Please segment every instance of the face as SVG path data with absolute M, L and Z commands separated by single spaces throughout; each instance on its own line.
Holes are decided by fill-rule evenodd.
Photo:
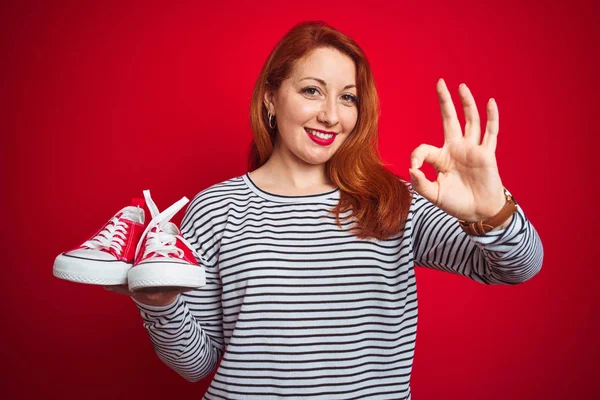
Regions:
M 265 94 L 265 102 L 268 108 L 275 117 L 278 131 L 274 151 L 281 151 L 283 156 L 292 158 L 298 161 L 315 165 L 323 164 L 329 160 L 345 140 L 356 125 L 358 114 L 355 65 L 351 58 L 335 49 L 327 48 L 319 48 L 297 61 L 290 76 L 282 84 L 277 92 Z

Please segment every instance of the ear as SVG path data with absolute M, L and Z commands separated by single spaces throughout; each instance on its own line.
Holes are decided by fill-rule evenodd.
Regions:
M 271 114 L 271 115 L 275 115 L 275 111 L 274 94 L 268 91 L 265 91 L 263 100 L 266 108 Z

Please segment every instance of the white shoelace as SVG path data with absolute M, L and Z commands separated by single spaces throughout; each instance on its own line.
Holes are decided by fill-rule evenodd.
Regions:
M 158 208 L 151 198 L 149 190 L 143 190 L 146 201 L 146 203 L 151 213 L 152 218 L 142 235 L 136 247 L 135 260 L 141 250 L 141 246 L 147 234 L 146 246 L 142 258 L 153 252 L 157 255 L 161 255 L 167 257 L 174 255 L 178 258 L 183 258 L 184 254 L 183 250 L 176 247 L 177 238 L 198 258 L 203 258 L 188 243 L 182 236 L 177 234 L 177 229 L 174 224 L 169 222 L 172 217 L 189 201 L 185 196 L 177 202 L 172 205 L 160 214 Z M 150 231 L 155 227 L 157 231 Z
M 120 256 L 122 254 L 126 239 L 127 227 L 126 222 L 116 216 L 109 221 L 106 227 L 93 238 L 85 242 L 82 246 L 92 250 L 108 249 L 112 249 Z

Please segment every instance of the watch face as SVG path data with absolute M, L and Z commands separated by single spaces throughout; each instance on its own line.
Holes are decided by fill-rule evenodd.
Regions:
M 515 201 L 517 200 L 508 192 L 506 188 L 504 188 L 504 193 L 507 198 L 508 201 L 512 201 L 516 204 L 519 204 Z

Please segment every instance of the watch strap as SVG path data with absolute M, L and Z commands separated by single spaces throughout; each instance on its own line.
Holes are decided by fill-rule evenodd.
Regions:
M 482 236 L 504 223 L 517 209 L 517 203 L 513 196 L 504 188 L 504 193 L 506 198 L 506 202 L 502 209 L 498 213 L 491 217 L 484 220 L 469 222 L 462 220 L 458 221 L 462 229 L 468 234 L 474 236 Z

